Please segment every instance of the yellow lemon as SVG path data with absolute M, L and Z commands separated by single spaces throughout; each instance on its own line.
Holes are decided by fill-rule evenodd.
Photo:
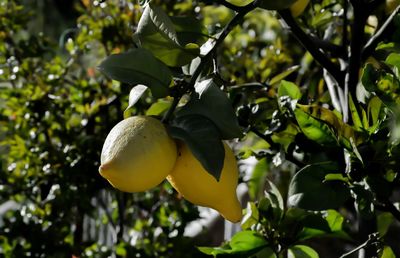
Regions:
M 297 0 L 292 6 L 291 4 L 290 10 L 294 18 L 302 14 L 306 8 L 309 3 L 310 0 Z
M 167 179 L 176 190 L 186 199 L 194 204 L 209 207 L 216 210 L 226 219 L 232 222 L 238 222 L 242 217 L 242 210 L 236 194 L 236 189 L 238 182 L 238 172 L 236 159 L 231 149 L 224 143 L 225 155 L 224 164 L 219 182 L 205 170 L 201 164 L 193 155 L 187 145 L 178 146 L 178 157 L 174 168 Z
M 134 192 L 145 191 L 160 184 L 171 171 L 175 163 L 177 156 L 177 151 L 176 144 L 168 134 L 163 124 L 155 118 L 143 116 L 135 116 L 126 119 L 120 122 L 111 130 L 106 139 L 103 146 L 101 156 L 101 165 L 99 169 L 100 174 L 110 182 L 112 186 L 122 191 L 129 192 Z

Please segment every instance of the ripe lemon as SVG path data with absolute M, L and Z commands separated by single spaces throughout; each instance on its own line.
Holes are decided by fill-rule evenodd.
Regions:
M 242 217 L 242 209 L 236 195 L 236 189 L 238 181 L 238 172 L 236 159 L 231 149 L 224 143 L 225 155 L 224 164 L 219 182 L 204 169 L 199 161 L 194 156 L 186 144 L 182 144 L 178 149 L 179 154 L 174 168 L 167 179 L 176 190 L 186 199 L 194 204 L 209 207 L 216 210 L 226 219 L 232 222 L 238 222 Z
M 291 4 L 290 10 L 294 18 L 302 14 L 306 8 L 309 3 L 310 0 L 297 0 L 292 6 Z
M 120 122 L 111 130 L 106 139 L 102 149 L 101 158 L 101 165 L 99 169 L 100 174 L 110 182 L 112 186 L 122 191 L 129 192 L 134 192 L 145 191 L 156 186 L 161 183 L 172 169 L 175 163 L 177 156 L 177 150 L 175 142 L 169 136 L 163 124 L 155 118 L 143 116 L 135 116 L 126 119 Z

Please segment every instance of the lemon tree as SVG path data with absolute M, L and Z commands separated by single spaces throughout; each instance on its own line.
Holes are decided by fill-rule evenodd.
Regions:
M 0 5 L 0 116 L 1 122 L 0 212 L 0 242 L 0 257 L 203 257 L 352 257 L 395 257 L 400 255 L 397 239 L 399 232 L 400 138 L 399 123 L 399 1 L 329 0 L 299 1 L 175 0 L 45 1 L 4 0 Z M 200 216 L 197 206 L 211 207 L 220 213 L 216 225 L 224 219 L 236 223 L 238 232 L 216 247 L 215 237 L 223 232 L 211 228 L 192 238 L 187 237 L 188 226 Z M 243 197 L 235 192 L 239 184 Z

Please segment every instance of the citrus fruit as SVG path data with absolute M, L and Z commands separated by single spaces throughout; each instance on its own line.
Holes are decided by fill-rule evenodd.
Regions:
M 110 132 L 106 138 L 102 149 L 101 158 L 101 165 L 99 169 L 100 174 L 110 182 L 112 186 L 122 191 L 129 192 L 136 192 L 145 191 L 156 186 L 161 183 L 172 169 L 175 163 L 177 156 L 177 150 L 175 142 L 169 136 L 163 124 L 158 120 L 154 118 L 145 116 L 135 116 L 126 119 L 118 123 Z
M 309 3 L 310 0 L 297 0 L 292 6 L 291 4 L 290 10 L 294 18 L 302 14 L 306 8 Z
M 167 179 L 176 190 L 186 199 L 194 204 L 212 208 L 216 210 L 226 219 L 232 222 L 236 222 L 240 221 L 242 214 L 241 206 L 236 195 L 236 189 L 238 181 L 238 172 L 236 159 L 231 149 L 224 143 L 225 153 L 224 165 L 221 174 L 220 180 L 218 181 L 204 169 L 200 162 L 195 158 L 186 144 L 183 144 L 178 147 L 178 157 L 172 172 L 168 175 Z

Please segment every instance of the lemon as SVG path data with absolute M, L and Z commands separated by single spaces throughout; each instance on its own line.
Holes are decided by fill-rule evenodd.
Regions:
M 112 186 L 122 191 L 129 192 L 136 192 L 145 191 L 156 186 L 161 183 L 172 169 L 175 163 L 177 156 L 177 150 L 175 142 L 169 136 L 163 124 L 155 118 L 143 116 L 135 116 L 126 119 L 118 123 L 110 132 L 106 138 L 102 149 L 101 158 L 101 165 L 99 169 L 100 174 L 109 181 Z
M 167 179 L 176 190 L 186 199 L 194 204 L 209 207 L 216 210 L 226 219 L 232 222 L 239 222 L 242 216 L 242 209 L 236 195 L 236 189 L 238 181 L 238 172 L 236 159 L 231 149 L 224 143 L 225 155 L 224 164 L 219 182 L 204 169 L 201 164 L 193 155 L 187 145 L 183 144 L 177 148 L 179 154 L 174 168 Z
M 291 4 L 290 10 L 293 16 L 293 17 L 297 17 L 303 13 L 309 3 L 310 0 L 297 0 L 292 6 Z

